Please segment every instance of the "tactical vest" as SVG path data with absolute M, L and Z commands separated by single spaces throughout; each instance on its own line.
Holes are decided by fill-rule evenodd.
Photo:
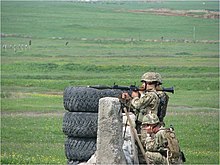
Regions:
M 169 99 L 169 96 L 164 92 L 155 92 L 159 98 L 160 100 L 160 102 L 158 108 L 157 115 L 161 123 L 162 121 L 163 123 L 163 119 L 166 115 L 167 107 Z

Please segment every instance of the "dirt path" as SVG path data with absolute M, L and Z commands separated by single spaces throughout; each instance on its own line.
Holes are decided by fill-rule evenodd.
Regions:
M 218 108 L 202 107 L 198 107 L 180 106 L 169 106 L 168 109 L 167 114 L 170 115 L 185 115 L 191 113 L 197 113 L 198 115 L 198 111 L 201 110 L 201 113 L 206 113 L 204 110 L 207 110 L 207 113 L 215 115 L 213 114 L 219 113 L 219 109 Z M 1 112 L 1 116 L 6 117 L 10 117 L 8 116 L 15 117 L 51 117 L 62 117 L 66 111 L 64 110 L 59 110 L 61 111 L 43 112 L 26 111 L 14 112 Z M 171 111 L 168 110 L 170 109 Z M 173 111 L 174 110 L 176 111 Z

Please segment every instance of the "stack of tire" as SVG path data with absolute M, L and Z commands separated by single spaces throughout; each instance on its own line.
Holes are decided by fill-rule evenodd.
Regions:
M 63 99 L 64 107 L 66 111 L 63 118 L 63 124 L 62 128 L 64 133 L 67 137 L 65 143 L 65 153 L 67 160 L 67 164 L 75 164 L 87 161 L 95 153 L 96 149 L 96 144 L 98 124 L 98 109 L 99 99 L 105 97 L 117 97 L 121 94 L 122 90 L 105 89 L 101 90 L 87 87 L 68 87 L 64 90 Z

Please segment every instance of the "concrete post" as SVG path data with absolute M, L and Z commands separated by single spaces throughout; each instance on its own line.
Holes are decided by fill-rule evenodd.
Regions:
M 99 107 L 98 122 L 97 143 L 97 158 L 96 163 L 99 164 L 126 164 L 125 157 L 122 149 L 123 141 L 122 134 L 123 132 L 122 115 L 120 111 L 120 103 L 118 99 L 119 98 L 104 97 L 106 98 L 101 98 L 99 101 Z

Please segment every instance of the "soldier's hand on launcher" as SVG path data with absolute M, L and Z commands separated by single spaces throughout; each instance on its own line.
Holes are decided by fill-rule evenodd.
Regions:
M 139 97 L 140 94 L 139 91 L 133 91 L 131 96 L 133 97 L 131 98 L 138 97 Z
M 122 93 L 121 97 L 123 97 L 121 98 L 127 100 L 131 98 L 129 94 L 127 93 Z

